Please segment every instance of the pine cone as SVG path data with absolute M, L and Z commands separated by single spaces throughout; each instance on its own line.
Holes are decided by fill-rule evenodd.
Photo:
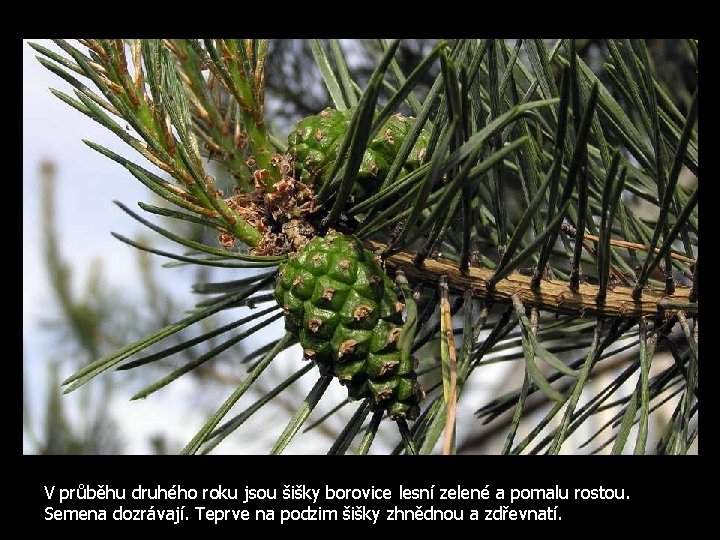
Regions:
M 275 292 L 276 299 L 285 312 L 286 329 L 299 337 L 306 358 L 313 360 L 323 373 L 333 373 L 348 390 L 349 396 L 354 399 L 370 397 L 374 408 L 386 409 L 391 418 L 415 419 L 419 413 L 419 406 L 424 394 L 418 382 L 411 357 L 404 359 L 398 345 L 403 324 L 402 317 L 403 305 L 399 302 L 389 279 L 372 253 L 364 248 L 357 238 L 332 231 L 323 238 L 316 237 L 280 266 Z
M 300 121 L 291 132 L 288 138 L 288 151 L 295 160 L 296 177 L 304 183 L 310 185 L 314 184 L 319 180 L 326 180 L 332 169 L 354 110 L 348 110 L 343 112 L 328 108 L 317 115 L 308 117 Z M 381 128 L 375 137 L 369 143 L 361 163 L 352 192 L 356 201 L 362 200 L 375 193 L 387 175 L 394 159 L 414 121 L 413 117 L 406 117 L 398 113 L 392 116 Z M 412 171 L 422 163 L 429 137 L 423 130 L 404 165 L 405 171 Z

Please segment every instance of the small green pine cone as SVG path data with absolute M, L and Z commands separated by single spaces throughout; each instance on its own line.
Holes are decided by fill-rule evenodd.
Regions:
M 305 184 L 312 185 L 319 180 L 326 180 L 332 169 L 340 146 L 347 131 L 353 110 L 349 110 L 342 112 L 328 108 L 317 115 L 305 118 L 297 124 L 288 137 L 288 153 L 294 157 L 296 177 Z M 380 129 L 376 136 L 370 142 L 361 162 L 352 193 L 357 202 L 375 193 L 386 177 L 395 158 L 415 119 L 398 114 L 392 116 Z M 424 157 L 428 140 L 428 134 L 422 131 L 404 166 L 405 171 L 412 171 L 420 165 Z
M 347 130 L 349 122 L 349 116 L 340 111 L 328 108 L 317 115 L 311 116 L 300 120 L 290 133 L 288 140 L 288 151 L 294 159 L 297 178 L 305 184 L 312 185 L 323 173 L 328 174 L 336 157 L 338 148 Z
M 402 317 L 403 306 L 398 300 L 390 280 L 373 254 L 364 248 L 357 238 L 330 231 L 324 238 L 316 237 L 280 266 L 275 289 L 276 299 L 285 312 L 286 329 L 298 336 L 306 358 L 313 360 L 323 373 L 333 373 L 348 390 L 349 396 L 354 399 L 370 398 L 374 408 L 386 409 L 392 418 L 416 419 L 423 395 L 411 360 L 404 360 L 398 345 L 403 324 Z

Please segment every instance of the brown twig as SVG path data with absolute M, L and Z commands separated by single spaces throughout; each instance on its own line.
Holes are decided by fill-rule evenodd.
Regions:
M 414 264 L 415 252 L 401 251 L 388 257 L 385 262 L 389 269 L 402 269 L 409 277 L 423 281 L 438 281 L 443 274 L 447 276 L 449 287 L 459 291 L 471 290 L 474 296 L 492 300 L 509 302 L 514 294 L 518 295 L 525 306 L 561 313 L 576 314 L 591 314 L 613 317 L 663 316 L 669 318 L 676 315 L 678 308 L 665 307 L 663 303 L 688 304 L 684 309 L 686 314 L 692 316 L 697 314 L 697 305 L 689 302 L 690 287 L 677 287 L 672 295 L 667 295 L 663 289 L 645 287 L 641 298 L 633 300 L 631 287 L 618 286 L 608 293 L 602 304 L 596 300 L 598 286 L 581 283 L 577 292 L 571 291 L 567 282 L 556 280 L 543 280 L 535 291 L 531 286 L 532 278 L 513 272 L 490 289 L 487 284 L 495 272 L 486 268 L 470 268 L 466 276 L 462 274 L 458 265 L 448 260 L 426 259 L 420 267 Z M 377 253 L 385 250 L 387 245 L 369 239 L 365 244 Z
M 457 406 L 457 361 L 452 322 L 451 308 L 450 307 L 448 285 L 446 276 L 441 276 L 439 285 L 441 324 L 442 334 L 444 337 L 445 341 L 441 346 L 447 347 L 447 354 L 449 373 L 449 380 L 446 388 L 444 394 L 446 401 L 446 425 L 443 444 L 443 455 L 451 455 L 455 432 L 455 426 Z
M 642 244 L 616 239 L 610 239 L 610 244 L 617 247 L 621 247 L 629 249 L 644 251 L 649 251 L 649 247 Z M 694 264 L 696 260 L 691 258 L 674 252 L 670 252 L 670 257 L 677 260 L 690 264 Z M 583 237 L 596 243 L 600 241 L 599 237 L 585 233 Z M 653 251 L 657 254 L 661 249 L 656 247 Z

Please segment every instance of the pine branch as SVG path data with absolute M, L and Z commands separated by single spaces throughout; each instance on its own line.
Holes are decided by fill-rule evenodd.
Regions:
M 334 351 L 333 360 L 317 360 L 321 376 L 272 449 L 279 454 L 294 439 L 336 375 L 362 402 L 330 447 L 330 453 L 345 453 L 363 430 L 359 453 L 367 453 L 378 432 L 384 400 L 396 400 L 396 453 L 430 453 L 445 431 L 443 453 L 453 453 L 457 403 L 473 398 L 462 390 L 475 369 L 491 363 L 522 358 L 526 373 L 520 388 L 483 409 L 497 415 L 513 406 L 503 453 L 558 453 L 572 433 L 595 413 L 613 408 L 612 437 L 600 445 L 621 453 L 636 422 L 641 426 L 633 446 L 638 454 L 647 451 L 650 417 L 661 400 L 676 399 L 675 413 L 657 447 L 664 452 L 685 452 L 695 433 L 690 423 L 697 411 L 698 190 L 681 183 L 683 167 L 698 176 L 697 91 L 681 104 L 661 80 L 645 41 L 606 41 L 604 74 L 590 69 L 586 45 L 561 38 L 548 47 L 544 40 L 461 40 L 432 42 L 411 69 L 401 64 L 402 42 L 370 42 L 378 58 L 360 74 L 354 73 L 338 40 L 314 41 L 305 49 L 337 110 L 326 110 L 297 124 L 285 141 L 269 133 L 265 108 L 266 40 L 155 40 L 56 40 L 67 57 L 36 45 L 42 64 L 73 87 L 74 96 L 56 92 L 57 97 L 109 129 L 175 183 L 94 143 L 91 147 L 126 168 L 147 187 L 180 210 L 141 203 L 148 213 L 206 226 L 218 234 L 223 250 L 157 225 L 120 204 L 131 217 L 187 250 L 179 254 L 148 246 L 115 234 L 124 243 L 174 260 L 173 264 L 249 269 L 282 265 L 273 291 L 274 271 L 253 279 L 201 285 L 198 290 L 214 295 L 177 323 L 93 363 L 65 381 L 71 391 L 107 369 L 216 312 L 280 298 L 289 334 L 247 356 L 261 361 L 185 450 L 193 453 L 212 436 L 231 432 L 216 425 L 279 351 L 299 339 L 308 358 Z M 339 341 L 320 330 L 337 324 L 364 325 L 376 308 L 370 300 L 345 315 L 323 308 L 307 320 L 304 301 L 318 294 L 302 285 L 325 271 L 321 252 L 308 259 L 303 250 L 319 236 L 333 243 L 330 227 L 357 237 L 394 273 L 403 296 L 391 334 L 370 325 Z M 631 365 L 585 403 L 582 399 L 596 363 L 634 346 L 640 350 Z M 282 314 L 278 313 L 184 364 L 145 391 L 150 392 L 183 375 Z M 234 328 L 233 322 L 125 364 L 133 367 L 179 352 Z M 374 334 L 373 355 L 396 338 L 399 358 L 385 357 L 378 376 L 361 371 L 368 337 L 363 332 Z M 514 439 L 539 390 L 556 402 L 518 443 Z M 204 159 L 220 161 L 232 179 L 232 193 L 223 194 L 208 173 Z M 291 376 L 227 425 L 236 428 L 295 379 Z M 656 374 L 653 368 L 660 344 L 672 353 L 675 365 Z M 417 401 L 402 402 L 393 392 L 419 397 L 418 375 L 431 395 L 420 412 Z M 645 217 L 635 210 L 634 197 L 657 207 L 658 217 Z M 636 390 L 629 396 L 611 397 L 637 372 Z M 324 282 L 321 301 L 331 302 L 339 287 Z M 398 363 L 410 379 L 381 378 Z M 533 444 L 564 407 L 560 426 Z M 354 260 L 348 255 L 332 263 L 349 272 Z M 414 111 L 416 120 L 394 114 L 404 106 Z M 697 61 L 697 43 L 689 42 L 688 61 Z M 347 399 L 315 424 L 339 414 Z M 249 253 L 234 251 L 236 240 L 251 248 Z M 542 373 L 535 358 L 543 360 L 553 372 Z M 339 362 L 345 354 L 360 354 L 351 362 Z M 577 353 L 569 365 L 562 353 Z M 568 315 L 552 321 L 545 313 Z M 463 321 L 453 318 L 462 307 Z
M 517 294 L 527 306 L 559 313 L 597 315 L 607 317 L 637 317 L 641 316 L 672 317 L 677 311 L 679 306 L 687 306 L 686 313 L 697 314 L 697 307 L 689 301 L 690 287 L 678 287 L 673 295 L 667 295 L 663 289 L 644 289 L 642 298 L 638 300 L 633 299 L 633 288 L 619 286 L 608 292 L 604 302 L 599 304 L 597 300 L 598 286 L 581 284 L 577 292 L 573 292 L 567 283 L 559 280 L 542 281 L 536 290 L 532 285 L 532 278 L 516 272 L 500 280 L 490 290 L 489 285 L 495 275 L 493 270 L 482 268 L 470 268 L 467 275 L 463 274 L 456 263 L 446 260 L 426 259 L 422 265 L 415 265 L 416 253 L 401 250 L 384 260 L 391 269 L 400 269 L 410 278 L 422 281 L 439 281 L 441 276 L 447 276 L 450 287 L 458 291 L 471 290 L 474 296 L 488 300 L 508 302 Z M 386 244 L 367 239 L 366 245 L 375 252 L 382 252 L 387 248 Z

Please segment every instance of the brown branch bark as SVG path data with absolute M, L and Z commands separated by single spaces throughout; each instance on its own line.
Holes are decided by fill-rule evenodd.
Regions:
M 514 272 L 497 283 L 491 291 L 487 285 L 494 272 L 486 268 L 470 268 L 466 276 L 462 274 L 458 265 L 447 260 L 426 259 L 420 267 L 414 264 L 415 253 L 402 251 L 388 257 L 385 262 L 390 269 L 402 269 L 408 276 L 417 280 L 439 280 L 440 276 L 447 275 L 449 286 L 458 291 L 472 290 L 473 296 L 492 300 L 509 302 L 516 293 L 526 306 L 562 313 L 583 315 L 588 314 L 601 315 L 605 317 L 620 317 L 663 316 L 668 319 L 674 317 L 678 310 L 677 304 L 683 305 L 686 314 L 697 315 L 697 304 L 689 302 L 690 287 L 677 287 L 673 295 L 667 295 L 663 289 L 645 287 L 641 299 L 633 300 L 631 287 L 618 286 L 608 291 L 606 299 L 601 303 L 596 302 L 598 287 L 590 284 L 581 284 L 577 292 L 572 291 L 567 282 L 556 280 L 551 281 L 543 280 L 537 291 L 531 288 L 531 277 Z M 375 252 L 382 252 L 388 246 L 377 241 L 367 240 L 366 245 Z

